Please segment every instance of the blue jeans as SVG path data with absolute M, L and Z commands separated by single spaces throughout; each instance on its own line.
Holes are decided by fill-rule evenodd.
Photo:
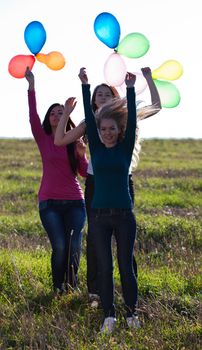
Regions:
M 39 211 L 42 224 L 48 235 L 52 248 L 51 264 L 52 270 L 53 287 L 54 289 L 58 288 L 62 290 L 64 283 L 67 290 L 69 285 L 74 288 L 77 284 L 77 277 L 81 251 L 82 232 L 83 226 L 84 228 L 86 214 L 84 202 L 83 200 L 53 200 L 49 200 L 41 201 L 39 204 Z
M 89 228 L 89 222 L 91 206 L 92 201 L 94 192 L 94 175 L 92 175 L 88 174 L 86 179 L 85 186 L 85 202 L 87 214 L 88 223 L 87 242 L 86 248 L 87 268 L 87 282 L 88 292 L 94 294 L 99 294 L 98 290 L 97 269 L 97 262 L 95 250 L 93 242 L 93 234 L 91 234 L 91 232 Z M 132 200 L 133 203 L 134 201 L 134 188 L 132 175 L 130 173 L 129 178 L 129 190 Z M 134 272 L 137 278 L 137 266 L 134 254 L 133 256 L 133 266 Z
M 136 221 L 132 209 L 91 209 L 89 226 L 93 236 L 93 240 L 95 248 L 98 268 L 98 283 L 99 293 L 105 317 L 111 317 L 115 316 L 114 295 L 113 270 L 113 262 L 111 242 L 113 233 L 115 237 L 117 246 L 117 255 L 122 287 L 122 290 L 128 317 L 136 312 L 138 293 L 137 282 L 133 266 L 133 252 L 136 233 Z

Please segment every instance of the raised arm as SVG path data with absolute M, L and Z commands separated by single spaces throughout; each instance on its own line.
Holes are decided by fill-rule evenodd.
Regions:
M 25 77 L 28 82 L 29 86 L 28 84 L 28 91 L 34 91 L 35 89 L 35 82 L 34 75 L 29 68 L 30 67 L 27 67 L 25 73 Z
M 85 122 L 83 122 L 76 127 L 66 132 L 66 127 L 69 117 L 71 113 L 74 109 L 76 105 L 76 101 L 74 97 L 69 97 L 65 103 L 64 110 L 62 117 L 61 117 L 56 130 L 55 135 L 54 141 L 55 145 L 59 146 L 63 146 L 71 143 L 77 140 L 82 136 L 84 135 L 85 131 Z
M 136 80 L 136 76 L 135 75 L 131 73 L 127 73 L 126 75 L 125 82 L 127 89 L 127 106 L 128 112 L 127 125 L 123 142 L 130 150 L 130 151 L 134 148 L 135 133 L 137 121 L 136 114 L 136 102 L 134 86 Z
M 94 114 L 92 111 L 91 103 L 90 86 L 88 83 L 88 78 L 86 73 L 86 69 L 84 68 L 85 67 L 81 68 L 79 73 L 78 75 L 82 83 L 82 91 L 84 108 L 86 125 L 88 138 L 90 150 L 92 150 L 92 148 L 95 148 L 99 143 L 99 146 L 101 142 L 98 134 L 97 127 Z
M 153 78 L 152 80 L 152 76 L 151 69 L 148 67 L 146 67 L 141 69 L 143 75 L 147 82 L 150 92 L 151 98 L 151 102 L 152 104 L 155 108 L 150 114 L 146 116 L 146 118 L 151 116 L 159 112 L 162 107 L 161 108 L 161 103 L 159 94 L 155 84 L 154 83 Z
M 44 135 L 44 131 L 42 127 L 40 119 L 38 115 L 36 103 L 35 86 L 35 80 L 34 75 L 29 68 L 28 66 L 25 72 L 25 77 L 28 82 L 28 94 L 29 114 L 29 118 L 33 135 L 38 142 Z

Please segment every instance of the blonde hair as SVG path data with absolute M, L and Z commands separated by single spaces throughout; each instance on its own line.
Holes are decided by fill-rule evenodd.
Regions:
M 127 109 L 127 102 L 126 98 L 113 98 L 113 99 L 107 102 L 97 110 L 96 116 L 96 120 L 98 129 L 100 129 L 100 125 L 102 120 L 105 119 L 112 119 L 116 122 L 120 132 L 119 135 L 118 141 L 120 142 L 123 140 L 125 132 L 128 112 Z
M 98 129 L 100 129 L 100 124 L 103 119 L 112 119 L 116 122 L 120 132 L 118 140 L 120 143 L 124 138 L 127 122 L 128 115 L 127 104 L 127 98 L 114 98 L 107 102 L 97 110 L 95 116 Z M 139 156 L 141 149 L 141 144 L 143 140 L 140 138 L 139 131 L 139 121 L 143 120 L 157 113 L 160 109 L 154 105 L 145 106 L 137 109 L 137 121 L 136 134 L 135 143 L 132 156 L 131 166 L 133 171 L 137 168 L 139 161 Z
M 160 111 L 160 108 L 154 105 L 148 105 L 150 106 L 145 106 L 138 109 L 137 110 L 137 121 L 136 134 L 135 145 L 133 151 L 131 165 L 132 170 L 135 171 L 136 167 L 137 168 L 139 161 L 140 158 L 139 155 L 140 154 L 143 140 L 140 136 L 140 134 L 139 121 L 143 120 L 155 114 Z
M 139 129 L 139 125 L 137 125 L 136 130 L 136 134 L 135 143 L 132 156 L 131 163 L 131 167 L 132 171 L 135 171 L 136 167 L 137 168 L 139 161 L 140 158 L 139 155 L 141 151 L 142 143 L 143 139 L 140 138 L 139 131 L 140 131 Z

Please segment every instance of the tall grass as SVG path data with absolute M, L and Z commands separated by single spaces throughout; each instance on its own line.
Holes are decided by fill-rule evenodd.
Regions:
M 138 229 L 135 250 L 138 264 L 139 312 L 142 329 L 130 332 L 126 327 L 120 281 L 116 259 L 114 277 L 116 288 L 115 296 L 118 320 L 115 333 L 110 336 L 100 335 L 99 330 L 102 320 L 102 311 L 91 309 L 88 303 L 86 280 L 86 259 L 85 254 L 86 246 L 85 227 L 84 232 L 81 263 L 79 271 L 80 289 L 58 299 L 53 297 L 50 262 L 50 244 L 40 222 L 37 207 L 37 193 L 41 175 L 41 162 L 37 148 L 33 140 L 0 140 L 0 305 L 0 349 L 11 349 L 86 350 L 97 349 L 174 350 L 201 350 L 201 324 L 200 313 L 201 291 L 201 262 L 202 190 L 202 140 L 150 140 L 144 141 L 139 165 L 134 174 L 136 204 L 135 209 Z M 81 179 L 82 188 L 85 182 Z

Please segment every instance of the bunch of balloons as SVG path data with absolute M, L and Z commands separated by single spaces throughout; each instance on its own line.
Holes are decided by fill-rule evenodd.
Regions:
M 121 32 L 119 23 L 114 15 L 104 11 L 97 16 L 94 22 L 94 31 L 99 40 L 110 48 L 114 49 L 114 51 L 108 58 L 104 65 L 104 76 L 109 85 L 121 87 L 125 79 L 127 68 L 125 63 L 121 56 L 125 56 L 129 58 L 139 58 L 146 54 L 150 46 L 148 39 L 143 34 L 135 32 L 127 35 L 120 41 L 120 36 Z M 162 107 L 171 108 L 176 107 L 180 102 L 181 97 L 179 91 L 175 85 L 167 80 L 177 80 L 183 73 L 183 69 L 181 64 L 175 60 L 169 60 L 164 62 L 161 66 L 152 72 L 152 77 L 160 95 Z M 141 94 L 146 89 L 147 85 L 146 81 L 141 73 L 135 72 L 136 76 L 136 95 Z
M 94 31 L 99 40 L 109 47 L 114 49 L 114 52 L 110 55 L 105 63 L 104 68 L 104 75 L 106 80 L 110 85 L 115 86 L 121 86 L 124 81 L 127 70 L 126 65 L 124 61 L 121 56 L 125 56 L 129 58 L 137 58 L 141 57 L 146 54 L 149 49 L 150 45 L 148 40 L 143 34 L 136 32 L 130 33 L 127 35 L 120 41 L 120 26 L 115 16 L 107 12 L 103 12 L 97 16 L 94 22 Z
M 40 62 L 44 63 L 47 67 L 53 70 L 59 70 L 63 68 L 65 64 L 65 60 L 62 54 L 57 51 L 53 51 L 46 54 L 39 53 L 44 45 L 46 41 L 46 32 L 43 26 L 40 22 L 36 21 L 31 21 L 26 27 L 24 33 L 24 39 L 27 46 L 30 51 L 31 51 L 32 55 L 17 55 L 13 57 L 10 61 L 8 66 L 8 70 L 11 75 L 16 78 L 24 78 L 26 67 L 29 66 L 30 70 L 33 68 L 36 58 Z
M 160 96 L 161 102 L 162 107 L 171 108 L 177 107 L 179 104 L 181 99 L 179 90 L 177 88 L 174 83 L 168 82 L 171 81 L 176 80 L 180 78 L 183 73 L 183 68 L 181 64 L 177 61 L 175 60 L 167 60 L 156 69 L 152 72 L 152 77 L 157 88 Z

